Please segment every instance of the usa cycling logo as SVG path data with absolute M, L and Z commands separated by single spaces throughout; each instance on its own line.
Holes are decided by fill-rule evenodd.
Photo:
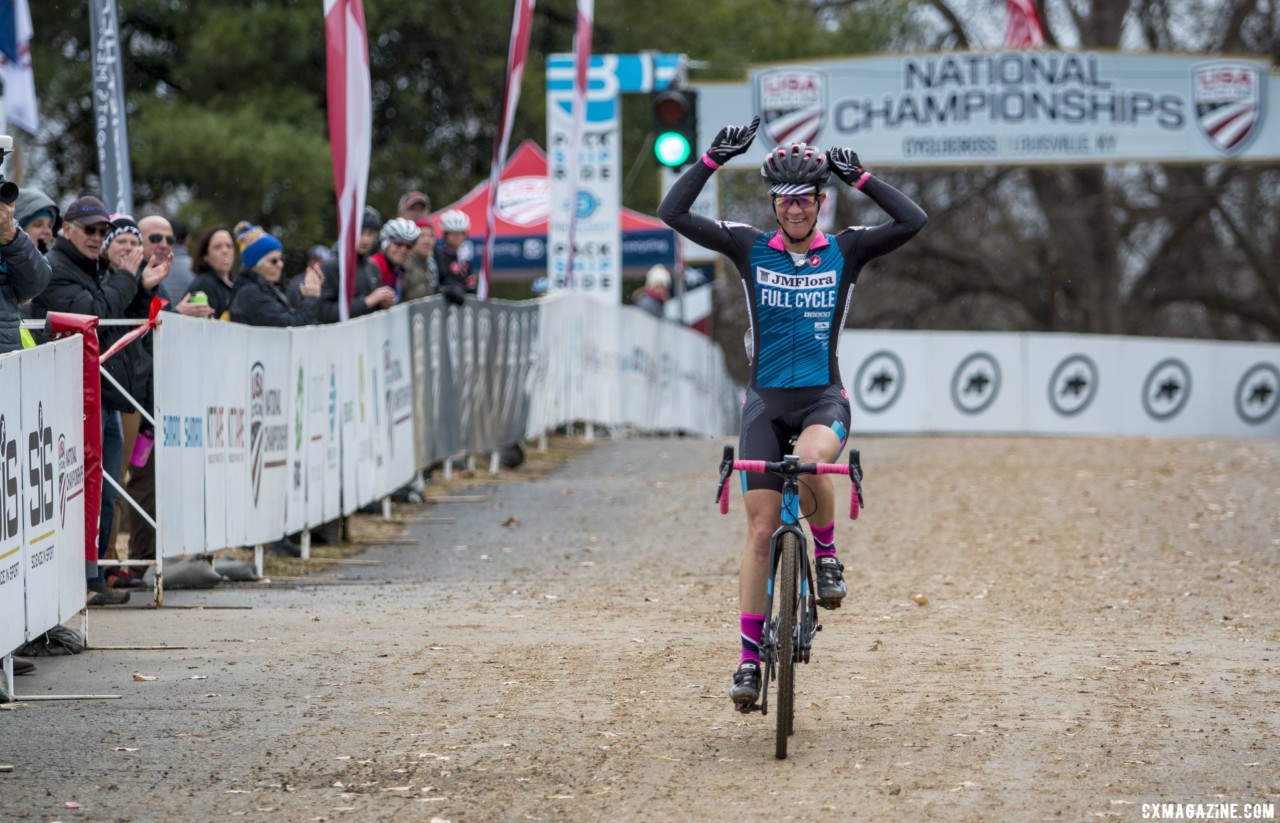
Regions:
M 1261 130 L 1264 74 L 1256 65 L 1236 62 L 1216 62 L 1197 66 L 1193 73 L 1193 101 L 1196 123 L 1202 134 L 1217 151 L 1225 155 L 1239 154 Z
M 761 131 L 774 146 L 795 142 L 814 143 L 821 131 L 826 117 L 826 83 L 824 73 L 815 70 L 792 68 L 783 68 L 762 72 L 756 76 L 756 103 L 762 122 Z

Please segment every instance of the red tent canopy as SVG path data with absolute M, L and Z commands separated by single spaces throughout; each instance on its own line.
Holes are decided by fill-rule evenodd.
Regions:
M 551 206 L 547 156 L 533 140 L 525 140 L 516 150 L 506 164 L 500 177 L 495 219 L 494 280 L 531 280 L 546 273 L 546 244 Z M 623 207 L 621 213 L 624 275 L 641 277 L 648 268 L 656 263 L 673 266 L 675 262 L 675 234 L 661 220 Z M 430 215 L 438 227 L 438 218 L 443 211 L 454 209 L 463 211 L 470 220 L 469 238 L 479 243 L 484 238 L 490 184 L 486 180 L 457 201 Z

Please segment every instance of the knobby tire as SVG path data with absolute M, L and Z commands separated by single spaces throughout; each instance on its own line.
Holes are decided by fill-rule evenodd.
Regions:
M 797 535 L 785 532 L 781 537 L 779 549 L 780 559 L 774 600 L 777 605 L 777 642 L 776 659 L 778 684 L 777 695 L 776 742 L 775 753 L 777 759 L 786 759 L 788 738 L 793 728 L 794 682 L 795 672 L 795 632 L 799 601 L 798 584 L 798 565 L 799 545 Z

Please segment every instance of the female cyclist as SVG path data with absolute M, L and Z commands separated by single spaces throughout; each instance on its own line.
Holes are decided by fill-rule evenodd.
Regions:
M 865 172 L 853 150 L 835 147 L 825 152 L 801 142 L 771 149 L 760 170 L 768 184 L 777 230 L 767 232 L 745 224 L 712 220 L 689 212 L 704 184 L 719 167 L 749 149 L 759 123 L 758 116 L 748 125 L 722 128 L 705 155 L 677 180 L 658 210 L 663 220 L 683 236 L 730 259 L 740 272 L 749 316 L 747 344 L 753 367 L 744 403 L 738 450 L 741 459 L 777 461 L 785 454 L 794 454 L 803 462 L 834 462 L 844 447 L 850 424 L 850 405 L 839 374 L 837 347 L 861 268 L 872 259 L 898 248 L 925 226 L 926 213 L 903 193 Z M 757 702 L 760 689 L 760 648 L 771 535 L 779 525 L 781 478 L 757 473 L 742 473 L 748 533 L 739 576 L 741 655 L 729 696 L 740 709 Z M 830 477 L 804 477 L 801 503 L 813 535 L 819 606 L 838 608 L 847 591 L 834 541 L 834 498 Z M 823 189 L 832 173 L 870 198 L 892 219 L 875 227 L 851 227 L 831 236 L 816 229 L 818 213 L 826 194 Z

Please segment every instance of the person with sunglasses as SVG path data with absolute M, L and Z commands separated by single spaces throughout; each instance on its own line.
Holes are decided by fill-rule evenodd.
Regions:
M 235 226 L 235 233 L 245 268 L 236 278 L 229 309 L 230 321 L 255 326 L 284 327 L 312 325 L 318 323 L 319 305 L 323 277 L 318 270 L 308 269 L 300 287 L 301 301 L 297 308 L 291 306 L 282 284 L 285 263 L 283 248 L 279 240 L 257 225 L 242 221 Z
M 377 266 L 380 273 L 382 285 L 392 289 L 395 295 L 395 302 L 399 303 L 403 298 L 403 285 L 406 263 L 420 236 L 421 231 L 414 221 L 401 217 L 396 217 L 387 221 L 382 228 L 380 234 L 380 249 L 368 258 Z
M 715 171 L 751 147 L 759 122 L 758 116 L 747 126 L 727 126 L 718 133 L 705 155 L 677 180 L 658 209 L 665 223 L 697 244 L 727 256 L 741 274 L 749 321 L 746 342 L 752 369 L 744 403 L 738 452 L 742 459 L 776 461 L 791 453 L 804 462 L 835 462 L 845 445 L 851 418 L 848 397 L 842 385 L 837 357 L 838 341 L 861 269 L 866 263 L 901 246 L 922 229 L 927 219 L 924 211 L 903 193 L 865 172 L 856 153 L 846 147 L 823 150 L 805 143 L 780 144 L 768 152 L 759 172 L 767 182 L 776 230 L 768 232 L 745 224 L 713 220 L 689 212 L 700 191 Z M 729 696 L 738 708 L 749 708 L 758 700 L 760 688 L 760 643 L 763 627 L 770 538 L 779 525 L 781 479 L 773 475 L 743 473 L 748 534 L 739 572 L 740 655 Z M 839 608 L 847 590 L 834 542 L 835 496 L 829 477 L 806 476 L 800 506 L 809 522 L 814 544 L 818 605 Z M 818 213 L 826 196 L 824 189 L 833 173 L 876 203 L 891 219 L 879 225 L 851 227 L 832 235 L 817 229 Z
M 103 255 L 107 236 L 113 232 L 110 213 L 102 201 L 90 194 L 76 199 L 64 212 L 61 229 L 46 257 L 53 273 L 49 285 L 33 302 L 33 316 L 42 318 L 52 311 L 89 315 L 105 319 L 128 318 L 130 308 L 141 288 L 137 272 L 128 266 L 114 267 L 107 265 Z M 110 381 L 103 380 L 101 390 L 101 404 L 103 431 L 102 464 L 118 481 L 121 475 L 124 443 L 121 413 L 134 410 L 132 404 Z M 142 375 L 137 343 L 122 349 L 104 363 L 106 370 L 130 395 L 142 400 L 148 392 L 149 375 Z M 98 554 L 100 559 L 106 556 L 114 518 L 116 490 L 109 484 L 103 484 L 100 512 Z M 97 573 L 90 571 L 88 605 L 118 604 L 128 600 L 128 592 L 110 589 L 99 565 Z M 131 329 L 119 326 L 98 328 L 99 350 L 104 352 Z M 141 255 L 134 255 L 131 266 L 141 262 Z

